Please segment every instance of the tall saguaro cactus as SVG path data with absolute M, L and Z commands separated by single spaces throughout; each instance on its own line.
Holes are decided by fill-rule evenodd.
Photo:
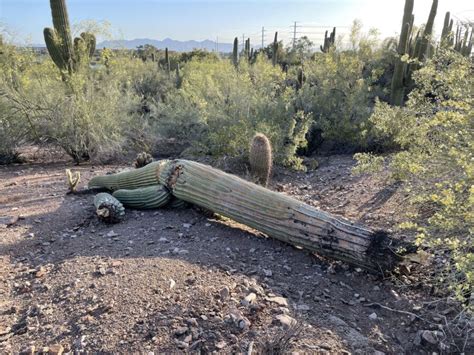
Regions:
M 335 26 L 333 29 L 333 30 L 329 36 L 328 35 L 328 31 L 325 32 L 325 35 L 324 44 L 320 46 L 321 51 L 324 53 L 330 52 L 329 51 L 332 46 L 333 48 L 335 44 L 336 28 Z
M 239 62 L 238 53 L 238 39 L 236 36 L 234 40 L 233 47 L 232 60 L 235 67 L 238 67 L 238 60 Z
M 405 92 L 404 81 L 407 63 L 401 58 L 408 53 L 409 47 L 409 42 L 410 34 L 412 30 L 411 25 L 412 27 L 414 17 L 413 12 L 414 0 L 406 0 L 405 3 L 400 36 L 397 51 L 399 57 L 396 61 L 391 85 L 391 102 L 393 105 L 402 106 Z
M 96 41 L 94 34 L 84 32 L 78 37 L 72 40 L 71 30 L 65 0 L 50 0 L 53 24 L 54 28 L 44 28 L 44 38 L 49 53 L 53 61 L 62 72 L 67 72 L 70 74 L 78 70 L 81 65 L 89 61 L 95 51 Z
M 423 34 L 420 39 L 420 44 L 418 53 L 415 54 L 420 62 L 424 60 L 428 54 L 428 51 L 433 30 L 434 21 L 436 16 L 438 4 L 438 0 L 433 0 L 428 19 L 424 29 Z
M 170 77 L 171 67 L 169 56 L 168 48 L 166 46 L 165 51 L 165 63 L 166 71 L 168 75 L 168 77 Z
M 273 45 L 272 62 L 273 66 L 276 66 L 278 62 L 278 46 L 279 48 L 278 39 L 278 32 L 275 32 L 274 40 Z

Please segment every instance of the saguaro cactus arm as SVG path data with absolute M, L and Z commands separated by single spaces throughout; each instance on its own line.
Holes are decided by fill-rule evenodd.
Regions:
M 125 210 L 122 204 L 116 198 L 111 195 L 107 193 L 98 193 L 94 198 L 94 204 L 96 209 L 96 213 L 100 219 L 106 222 L 110 223 L 114 223 L 118 222 L 123 219 L 125 214 Z

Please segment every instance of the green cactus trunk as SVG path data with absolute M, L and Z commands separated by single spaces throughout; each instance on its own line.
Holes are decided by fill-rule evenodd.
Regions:
M 414 20 L 413 12 L 414 0 L 405 0 L 404 13 L 402 21 L 402 26 L 398 45 L 397 49 L 398 57 L 395 64 L 391 85 L 391 102 L 393 105 L 402 106 L 404 101 L 405 91 L 405 83 L 407 71 L 407 64 L 402 59 L 403 56 L 409 52 L 409 44 L 410 34 L 412 31 L 411 25 Z
M 88 184 L 88 188 L 105 188 L 114 191 L 121 189 L 135 189 L 159 184 L 157 176 L 162 168 L 166 165 L 166 160 L 159 161 L 153 162 L 143 167 L 138 169 L 122 172 L 117 174 L 93 177 Z
M 71 74 L 89 62 L 94 53 L 96 45 L 96 40 L 94 35 L 89 33 L 81 33 L 80 37 L 72 39 L 71 31 L 69 21 L 65 0 L 50 0 L 50 4 L 52 15 L 54 29 L 48 28 L 44 28 L 44 38 L 49 53 L 53 61 L 61 72 Z
M 144 187 L 136 189 L 121 189 L 114 192 L 113 196 L 117 199 L 124 205 L 128 207 L 140 209 L 151 209 L 163 207 L 165 205 L 170 201 L 171 195 L 167 188 L 162 185 L 154 185 L 152 186 Z
M 168 75 L 168 77 L 170 77 L 171 67 L 169 56 L 168 48 L 165 48 L 165 61 L 166 71 Z
M 256 229 L 278 240 L 302 247 L 312 252 L 316 252 L 376 271 L 391 269 L 400 258 L 388 249 L 389 238 L 382 234 L 341 218 L 336 217 L 283 194 L 277 193 L 203 164 L 184 160 L 176 160 L 167 163 L 160 171 L 160 182 L 168 188 L 177 198 L 210 210 Z
M 111 195 L 107 193 L 98 193 L 94 198 L 94 204 L 96 209 L 96 213 L 101 220 L 108 223 L 116 223 L 123 219 L 125 214 L 125 210 L 121 202 Z
M 233 63 L 236 68 L 238 67 L 239 58 L 238 57 L 238 39 L 239 38 L 235 37 L 233 45 L 233 49 L 232 58 Z
M 275 66 L 278 64 L 278 46 L 279 48 L 278 39 L 278 32 L 275 32 L 274 40 L 273 45 L 272 61 L 272 65 Z
M 436 16 L 438 4 L 438 0 L 433 0 L 432 6 L 429 15 L 426 25 L 420 40 L 420 49 L 417 57 L 420 62 L 424 61 L 427 57 L 427 53 L 433 30 L 434 21 Z

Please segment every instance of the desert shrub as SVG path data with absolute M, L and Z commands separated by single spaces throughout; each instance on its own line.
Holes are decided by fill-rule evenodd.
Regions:
M 312 123 L 310 142 L 311 148 L 318 148 L 322 143 L 326 150 L 345 151 L 353 151 L 357 149 L 363 149 L 374 144 L 369 119 L 374 102 L 374 97 L 380 89 L 378 81 L 383 72 L 377 63 L 383 57 L 384 47 L 379 47 L 376 31 L 372 30 L 367 34 L 362 33 L 360 23 L 354 22 L 350 37 L 352 48 L 345 50 L 332 50 L 328 53 L 316 53 L 313 59 L 304 62 L 305 85 L 298 91 L 297 106 L 306 112 L 312 112 Z M 367 66 L 368 61 L 372 62 L 371 66 Z
M 474 287 L 474 210 L 474 117 L 472 88 L 474 83 L 471 61 L 452 51 L 438 50 L 434 57 L 421 69 L 414 74 L 415 87 L 410 96 L 405 108 L 393 107 L 381 102 L 377 103 L 375 110 L 370 119 L 383 139 L 394 140 L 402 150 L 394 155 L 389 165 L 393 178 L 404 181 L 410 194 L 410 199 L 419 212 L 409 217 L 400 227 L 414 229 L 417 233 L 417 243 L 448 259 L 441 281 L 445 282 L 460 298 L 467 297 Z M 371 158 L 360 154 L 357 159 L 368 169 Z
M 257 131 L 266 134 L 271 141 L 275 151 L 275 162 L 287 165 L 297 166 L 300 161 L 295 158 L 296 147 L 306 144 L 304 137 L 308 127 L 307 115 L 297 112 L 294 105 L 294 90 L 285 86 L 284 75 L 280 68 L 273 66 L 261 55 L 252 66 L 243 60 L 237 70 L 229 60 L 192 60 L 184 66 L 181 87 L 174 97 L 169 97 L 168 101 L 155 105 L 155 112 L 157 131 L 163 136 L 186 140 L 199 151 L 216 156 L 227 155 L 234 156 L 247 154 L 249 140 Z
M 57 69 L 49 58 L 39 63 L 32 62 L 22 71 L 15 70 L 16 79 L 4 76 L 2 101 L 8 111 L 20 113 L 20 118 L 28 129 L 30 140 L 38 144 L 51 143 L 62 148 L 77 162 L 90 159 L 99 160 L 105 160 L 121 152 L 124 141 L 123 132 L 131 120 L 130 109 L 136 102 L 136 96 L 128 90 L 123 90 L 121 75 L 114 75 L 113 71 L 106 72 L 105 67 L 100 67 L 93 70 L 86 68 L 71 76 L 65 78 Z
M 33 52 L 26 50 L 17 50 L 15 47 L 5 42 L 0 45 L 0 164 L 6 164 L 21 161 L 17 149 L 28 140 L 28 130 L 25 118 L 22 113 L 21 101 L 19 108 L 15 109 L 11 107 L 6 99 L 6 86 L 17 87 L 22 83 L 21 78 L 23 74 L 29 67 L 34 60 Z

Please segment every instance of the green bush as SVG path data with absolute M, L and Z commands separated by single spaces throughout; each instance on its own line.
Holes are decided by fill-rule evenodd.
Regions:
M 424 213 L 413 216 L 400 226 L 417 230 L 417 243 L 428 247 L 435 253 L 442 254 L 447 251 L 449 258 L 443 280 L 461 298 L 467 296 L 474 286 L 474 125 L 473 94 L 474 81 L 472 62 L 453 51 L 438 50 L 437 54 L 421 69 L 414 76 L 416 88 L 411 93 L 405 108 L 393 107 L 379 101 L 370 120 L 375 126 L 378 133 L 383 139 L 393 140 L 402 150 L 394 155 L 389 165 L 393 178 L 404 181 L 411 197 L 411 202 Z M 357 158 L 367 168 L 370 157 L 360 154 Z
M 21 71 L 14 66 L 14 76 L 9 77 L 7 72 L 4 73 L 2 83 L 2 103 L 6 110 L 20 114 L 21 125 L 29 132 L 28 140 L 38 144 L 49 143 L 59 146 L 77 162 L 91 159 L 103 161 L 119 154 L 125 142 L 123 133 L 132 122 L 131 107 L 138 105 L 137 98 L 130 90 L 123 90 L 123 77 L 111 70 L 107 73 L 104 67 L 92 70 L 86 69 L 67 77 L 61 75 L 49 58 L 39 63 L 32 61 Z M 17 58 L 22 58 L 26 55 L 19 53 Z
M 186 141 L 200 152 L 217 156 L 226 155 L 234 156 L 247 154 L 249 139 L 257 132 L 263 133 L 269 137 L 274 148 L 276 162 L 281 164 L 301 167 L 299 160 L 295 158 L 296 148 L 305 144 L 304 136 L 308 128 L 309 119 L 307 115 L 296 111 L 294 103 L 294 90 L 285 86 L 285 76 L 279 67 L 273 67 L 269 61 L 260 55 L 254 65 L 249 65 L 246 61 L 242 61 L 237 70 L 229 60 L 192 60 L 184 66 L 181 87 L 173 97 L 168 97 L 167 102 L 156 104 L 153 115 L 156 119 L 157 132 L 162 136 Z

